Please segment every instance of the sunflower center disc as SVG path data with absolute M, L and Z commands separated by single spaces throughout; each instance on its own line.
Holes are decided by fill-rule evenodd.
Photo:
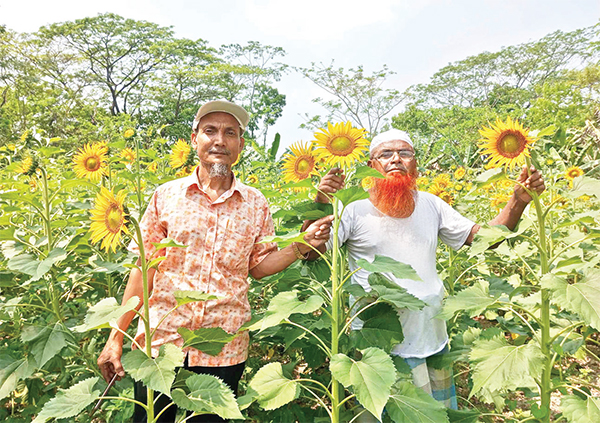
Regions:
M 345 156 L 351 153 L 353 145 L 352 141 L 346 137 L 340 136 L 333 139 L 330 144 L 330 150 L 332 154 L 340 156 L 341 155 Z
M 110 232 L 114 233 L 118 232 L 122 224 L 123 220 L 122 212 L 116 205 L 112 205 L 110 209 L 107 211 L 105 220 L 106 226 Z
M 310 166 L 310 164 L 308 160 L 303 158 L 299 160 L 298 160 L 296 168 L 297 171 L 304 174 L 305 173 L 309 170 Z
M 522 149 L 523 144 L 519 138 L 513 134 L 509 133 L 500 139 L 498 147 L 499 152 L 504 156 L 514 157 L 518 155 Z
M 93 156 L 95 157 L 90 157 L 86 160 L 85 165 L 86 169 L 89 171 L 96 171 L 100 166 L 100 162 L 97 157 Z

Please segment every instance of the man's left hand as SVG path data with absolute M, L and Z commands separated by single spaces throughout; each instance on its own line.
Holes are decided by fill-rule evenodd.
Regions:
M 322 218 L 314 222 L 306 229 L 306 233 L 304 236 L 304 240 L 314 248 L 318 248 L 326 243 L 330 236 L 331 228 L 334 216 L 330 215 Z M 303 250 L 308 248 L 307 246 L 303 246 Z
M 514 194 L 517 199 L 525 203 L 529 203 L 532 199 L 531 195 L 523 188 L 523 186 L 529 190 L 537 193 L 538 195 L 544 192 L 545 188 L 544 180 L 541 173 L 533 166 L 531 166 L 529 173 L 526 165 L 524 165 L 519 176 L 518 175 L 517 181 L 522 185 L 516 184 L 514 190 Z

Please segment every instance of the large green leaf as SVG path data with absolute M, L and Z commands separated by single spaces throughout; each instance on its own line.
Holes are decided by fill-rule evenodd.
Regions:
M 358 166 L 353 176 L 353 179 L 362 179 L 366 177 L 372 177 L 382 179 L 386 177 L 381 173 L 375 169 L 369 166 L 363 165 L 365 166 Z
M 140 350 L 134 350 L 124 355 L 122 359 L 122 364 L 124 369 L 134 380 L 143 382 L 147 386 L 170 397 L 170 389 L 175 377 L 175 368 L 183 365 L 184 355 L 180 348 L 172 344 L 164 344 L 160 348 L 158 357 L 156 359 L 146 356 L 146 354 Z
M 369 283 L 372 289 L 371 294 L 383 302 L 389 303 L 399 309 L 405 308 L 414 311 L 422 309 L 426 304 L 421 300 L 409 293 L 408 293 L 406 289 L 398 285 L 380 273 L 371 273 L 368 278 Z
M 224 346 L 235 338 L 238 334 L 230 334 L 221 328 L 220 327 L 206 328 L 201 328 L 193 331 L 181 326 L 178 330 L 178 332 L 184 340 L 183 348 L 192 347 L 210 355 L 215 356 L 219 354 Z
M 561 400 L 561 410 L 569 423 L 596 423 L 600 422 L 600 398 L 595 398 L 589 397 L 585 400 L 573 395 L 566 395 Z
M 600 199 L 600 180 L 583 175 L 578 177 L 573 180 L 573 191 L 566 195 L 571 198 L 576 198 L 583 195 L 596 196 L 596 198 Z
M 475 341 L 470 355 L 473 371 L 473 386 L 470 396 L 485 389 L 491 392 L 502 392 L 524 387 L 536 387 L 535 379 L 541 377 L 544 356 L 536 343 L 532 342 L 520 346 L 510 345 L 503 336 L 498 335 L 488 340 L 482 339 Z
M 383 409 L 387 402 L 390 394 L 390 390 L 396 379 L 396 374 L 394 365 L 389 355 L 380 349 L 376 348 L 369 348 L 361 352 L 363 356 L 358 362 L 343 354 L 336 354 L 331 358 L 330 369 L 333 376 L 347 388 L 353 386 L 354 392 L 360 404 L 380 420 Z
M 0 400 L 6 397 L 17 388 L 18 381 L 27 378 L 32 375 L 35 370 L 36 366 L 35 360 L 28 358 L 15 359 L 5 354 L 0 357 Z
M 201 414 L 216 414 L 225 419 L 242 419 L 244 418 L 239 409 L 234 394 L 229 387 L 216 377 L 210 375 L 200 374 L 195 374 L 188 377 L 185 382 L 190 393 L 186 393 L 183 389 L 175 389 L 171 392 L 172 398 L 176 405 L 185 409 Z
M 474 410 L 459 410 L 447 409 L 446 411 L 448 415 L 449 421 L 451 423 L 477 423 L 480 421 L 479 418 L 481 416 L 481 412 Z
M 292 290 L 277 294 L 271 301 L 265 314 L 264 318 L 253 325 L 248 329 L 253 330 L 258 330 L 262 331 L 266 329 L 280 324 L 282 320 L 286 319 L 292 314 L 296 313 L 305 314 L 311 313 L 319 309 L 323 303 L 322 297 L 315 295 L 311 296 L 305 301 L 300 301 L 297 297 L 298 291 Z
M 361 330 L 351 332 L 350 336 L 354 347 L 360 349 L 365 349 L 371 347 L 378 347 L 389 353 L 394 346 L 402 342 L 404 338 L 401 325 L 396 311 L 387 305 L 388 311 L 381 314 L 377 314 L 373 317 L 365 321 Z
M 101 390 L 96 386 L 99 380 L 98 376 L 84 380 L 80 382 L 68 389 L 59 391 L 56 397 L 47 402 L 32 423 L 43 423 L 52 418 L 67 418 L 76 416 L 90 404 L 100 397 Z
M 258 243 L 266 243 L 275 242 L 279 244 L 282 248 L 293 243 L 293 242 L 297 242 L 304 243 L 304 236 L 305 232 L 298 233 L 292 233 L 284 235 L 269 236 L 261 239 Z
M 357 260 L 357 265 L 370 272 L 390 273 L 400 279 L 408 279 L 416 281 L 422 281 L 422 280 L 411 265 L 399 262 L 390 257 L 379 255 L 375 255 L 373 262 L 368 262 L 367 260 L 361 259 Z
M 156 243 L 152 243 L 156 251 L 166 248 L 187 248 L 188 246 L 184 244 L 178 243 L 177 241 L 170 238 L 165 238 L 160 241 L 161 242 Z
M 587 269 L 582 280 L 574 284 L 570 284 L 564 279 L 555 275 L 546 275 L 542 281 L 543 287 L 552 290 L 552 302 L 560 307 L 576 313 L 589 325 L 600 331 L 600 269 Z
M 341 201 L 344 206 L 346 206 L 351 203 L 359 200 L 369 198 L 369 193 L 364 190 L 361 186 L 353 186 L 355 187 L 346 188 L 339 191 L 332 195 Z
M 53 327 L 45 327 L 36 338 L 34 342 L 32 342 L 31 351 L 35 358 L 39 368 L 43 367 L 45 363 L 61 351 L 63 347 L 67 346 L 69 343 L 74 344 L 76 342 L 73 336 L 61 322 L 57 322 Z
M 392 421 L 396 423 L 447 423 L 449 420 L 444 407 L 441 402 L 437 401 L 424 391 L 410 382 L 404 381 L 400 381 L 393 386 L 391 395 L 387 403 L 386 408 Z
M 267 410 L 272 410 L 280 407 L 292 401 L 298 397 L 300 393 L 300 386 L 296 381 L 286 378 L 283 374 L 282 364 L 276 362 L 270 363 L 264 366 L 258 371 L 249 384 L 252 389 L 258 393 L 257 400 L 262 407 Z
M 506 239 L 509 239 L 517 237 L 530 227 L 532 223 L 531 219 L 523 218 L 519 224 L 518 229 L 514 232 L 510 230 L 504 225 L 497 225 L 491 226 L 487 225 L 483 225 L 477 233 L 473 242 L 468 252 L 469 256 L 471 257 L 479 255 L 490 248 L 493 245 Z
M 450 318 L 460 311 L 467 313 L 471 317 L 479 315 L 488 307 L 495 303 L 496 299 L 489 294 L 489 283 L 483 280 L 479 280 L 473 285 L 461 291 L 455 295 L 447 298 L 443 307 L 442 311 L 438 316 L 446 320 Z
M 128 312 L 135 309 L 139 302 L 139 298 L 136 296 L 132 297 L 122 306 L 118 304 L 116 299 L 112 297 L 105 298 L 90 308 L 84 319 L 84 323 L 73 328 L 74 331 L 79 332 L 84 332 L 95 329 L 108 328 L 116 326 L 116 322 L 119 317 Z
M 178 290 L 173 292 L 173 296 L 174 296 L 177 302 L 178 306 L 180 306 L 188 303 L 201 301 L 214 300 L 218 299 L 219 297 L 212 294 L 208 294 L 200 291 L 184 291 Z
M 53 264 L 66 258 L 67 254 L 65 250 L 58 248 L 54 248 L 45 260 L 37 260 L 32 254 L 21 254 L 11 258 L 8 262 L 7 265 L 10 270 L 21 272 L 31 276 L 31 281 L 37 281 L 49 271 Z

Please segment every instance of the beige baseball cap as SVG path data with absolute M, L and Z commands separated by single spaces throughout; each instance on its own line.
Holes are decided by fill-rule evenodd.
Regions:
M 214 100 L 206 103 L 200 107 L 193 122 L 192 130 L 196 131 L 202 117 L 210 113 L 217 112 L 223 112 L 232 115 L 238 122 L 243 133 L 249 122 L 250 118 L 248 112 L 243 107 L 226 100 Z

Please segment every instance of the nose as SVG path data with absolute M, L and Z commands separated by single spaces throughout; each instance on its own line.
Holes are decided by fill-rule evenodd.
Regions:
M 393 151 L 393 154 L 391 158 L 390 159 L 390 163 L 401 163 L 402 161 L 402 159 L 400 155 L 400 151 Z

